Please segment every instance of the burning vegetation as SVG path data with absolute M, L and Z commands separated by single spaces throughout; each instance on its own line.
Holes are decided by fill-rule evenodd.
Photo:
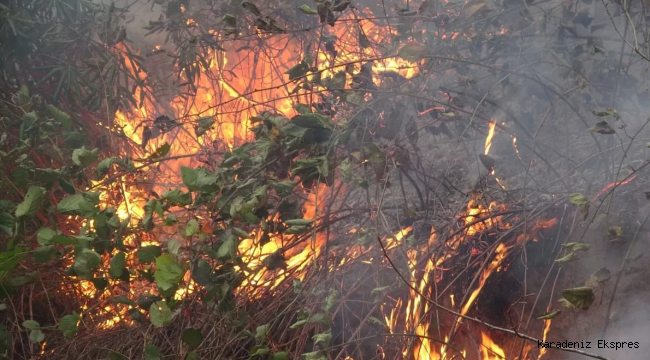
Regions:
M 0 5 L 0 46 L 3 70 L 0 112 L 0 246 L 1 297 L 0 356 L 13 359 L 327 359 L 466 359 L 499 360 L 559 359 L 569 355 L 609 359 L 591 350 L 539 348 L 537 343 L 586 332 L 588 337 L 626 331 L 615 296 L 630 291 L 620 279 L 634 273 L 631 264 L 643 257 L 637 246 L 649 232 L 634 214 L 642 209 L 647 161 L 645 121 L 638 120 L 650 102 L 641 74 L 648 60 L 636 38 L 648 32 L 641 26 L 627 26 L 645 10 L 616 5 L 619 14 L 583 3 L 537 2 L 430 1 L 385 3 L 310 0 L 305 3 L 159 0 L 120 4 L 74 0 L 15 0 Z M 602 333 L 594 334 L 586 317 L 601 319 Z

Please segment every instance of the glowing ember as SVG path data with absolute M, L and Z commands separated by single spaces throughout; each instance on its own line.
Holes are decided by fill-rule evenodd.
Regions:
M 592 200 L 592 202 L 595 202 L 599 197 L 610 189 L 616 186 L 624 185 L 629 183 L 636 178 L 636 175 L 632 175 L 629 179 L 622 181 L 618 182 L 614 182 L 609 184 L 599 191 L 599 192 Z

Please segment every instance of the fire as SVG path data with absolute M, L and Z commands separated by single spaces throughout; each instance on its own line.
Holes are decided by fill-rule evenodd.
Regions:
M 482 352 L 481 360 L 504 360 L 506 359 L 504 350 L 500 348 L 497 344 L 495 344 L 489 336 L 483 332 L 481 334 L 482 343 L 481 341 L 481 354 Z
M 546 342 L 548 333 L 549 333 L 551 325 L 551 319 L 545 319 L 544 322 L 544 329 L 542 338 L 542 342 Z M 537 359 L 540 360 L 547 351 L 547 348 L 542 347 L 539 352 Z
M 251 139 L 249 118 L 270 107 L 287 116 L 295 115 L 294 104 L 310 102 L 310 94 L 289 88 L 285 71 L 305 58 L 304 49 L 287 34 L 263 38 L 267 45 L 260 58 L 240 55 L 235 46 L 209 54 L 208 65 L 198 79 L 182 79 L 196 82 L 197 93 L 191 100 L 178 95 L 162 107 L 136 87 L 134 97 L 144 99 L 141 106 L 129 111 L 117 110 L 114 123 L 128 139 L 140 147 L 119 155 L 137 156 L 144 162 L 149 155 L 167 143 L 171 146 L 168 155 L 177 159 L 165 161 L 161 176 L 165 179 L 144 179 L 132 185 L 124 175 L 109 184 L 94 181 L 93 186 L 112 194 L 121 194 L 113 199 L 100 198 L 104 206 L 115 206 L 119 220 L 129 219 L 133 226 L 144 216 L 143 206 L 149 198 L 148 192 L 163 193 L 166 189 L 161 183 L 180 184 L 179 167 L 203 165 L 196 160 L 209 146 L 218 151 L 231 149 Z M 390 309 L 382 307 L 384 320 L 391 332 L 405 331 L 419 336 L 412 347 L 403 349 L 402 354 L 419 359 L 453 359 L 450 346 L 437 344 L 428 338 L 434 328 L 429 318 L 432 309 L 425 297 L 430 296 L 432 284 L 439 281 L 443 263 L 452 257 L 470 237 L 508 227 L 501 217 L 491 215 L 506 208 L 494 201 L 486 205 L 479 197 L 470 199 L 459 220 L 465 228 L 443 244 L 451 251 L 434 257 L 428 250 L 439 243 L 438 235 L 433 227 L 427 245 L 406 250 L 409 282 L 412 288 L 407 299 L 398 298 Z M 326 234 L 315 230 L 307 237 L 271 234 L 264 240 L 261 231 L 249 233 L 250 237 L 239 242 L 238 252 L 248 266 L 240 292 L 251 300 L 263 295 L 259 288 L 271 292 L 289 278 L 304 279 L 310 264 L 315 264 L 328 240 Z M 318 52 L 315 69 L 310 69 L 305 76 L 309 79 L 317 75 L 323 78 L 332 77 L 352 63 L 351 73 L 360 73 L 364 59 L 383 58 L 382 54 L 371 46 L 358 51 L 358 29 L 339 25 L 331 30 L 340 43 L 348 44 L 335 56 L 323 51 Z M 449 294 L 452 306 L 460 308 L 463 315 L 467 314 L 491 275 L 500 269 L 514 244 L 498 243 L 472 291 L 466 299 Z M 174 129 L 151 137 L 145 136 L 145 129 L 155 126 L 153 119 L 165 114 L 181 123 L 177 128 L 195 124 L 200 118 L 210 116 L 216 121 L 213 129 L 198 137 L 193 132 Z M 331 189 L 323 183 L 312 189 L 304 189 L 308 199 L 303 208 L 303 219 L 312 220 L 315 228 L 322 223 Z M 418 75 L 418 65 L 399 58 L 390 58 L 371 62 L 372 82 L 379 87 L 383 81 L 382 72 L 394 72 L 408 79 Z M 130 306 L 107 305 L 93 310 L 101 318 L 99 328 L 111 328 L 127 319 Z M 387 41 L 392 35 L 388 27 L 378 27 L 371 22 L 360 20 L 360 31 L 375 42 Z M 486 334 L 481 333 L 482 360 L 505 360 L 504 351 Z M 396 251 L 414 229 L 407 227 L 382 240 L 386 249 Z M 174 297 L 179 302 L 196 291 L 199 286 L 191 280 L 188 271 Z M 484 146 L 484 155 L 488 155 L 495 135 L 496 120 L 491 120 Z M 157 240 L 140 240 L 130 235 L 124 242 L 133 247 L 160 244 Z M 91 299 L 96 289 L 91 282 L 81 281 L 79 290 Z M 132 64 L 133 76 L 144 81 L 149 75 Z M 282 266 L 268 271 L 266 264 L 277 257 L 282 258 Z M 349 249 L 340 265 L 358 256 L 357 249 Z M 138 294 L 148 292 L 146 285 L 132 282 L 132 288 L 139 287 Z M 159 164 L 152 164 L 139 169 L 145 174 Z M 134 261 L 135 252 L 127 254 L 127 261 Z M 196 20 L 189 18 L 186 25 L 196 25 Z M 456 329 L 462 320 L 458 317 L 453 324 Z M 538 223 L 538 227 L 553 226 L 549 223 Z M 354 228 L 348 232 L 353 234 L 363 230 Z M 438 108 L 431 108 L 419 114 L 423 115 Z M 454 32 L 450 39 L 454 39 L 461 34 Z M 354 20 L 351 14 L 342 20 Z M 517 155 L 516 138 L 512 139 Z M 464 358 L 468 350 L 461 349 Z
M 488 134 L 485 141 L 484 151 L 484 155 L 488 155 L 491 147 L 493 138 L 495 132 L 496 122 L 497 121 L 493 120 L 489 123 L 489 127 Z

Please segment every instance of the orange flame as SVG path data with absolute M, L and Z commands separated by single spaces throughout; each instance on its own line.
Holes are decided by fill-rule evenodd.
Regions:
M 484 155 L 488 155 L 491 147 L 493 138 L 495 132 L 496 122 L 497 121 L 493 120 L 489 123 L 489 129 L 488 134 L 485 141 L 485 146 Z

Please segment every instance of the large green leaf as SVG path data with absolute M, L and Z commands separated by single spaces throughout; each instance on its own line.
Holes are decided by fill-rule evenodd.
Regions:
M 74 263 L 73 268 L 77 274 L 82 275 L 89 275 L 101 262 L 101 258 L 99 254 L 89 249 L 83 249 L 80 253 L 76 254 Z
M 87 216 L 97 211 L 93 203 L 88 200 L 83 194 L 75 194 L 67 197 L 58 203 L 57 210 L 63 214 L 70 215 L 76 215 Z
M 76 333 L 78 329 L 78 323 L 81 318 L 81 316 L 75 312 L 71 312 L 73 313 L 68 315 L 63 316 L 58 326 L 58 329 L 63 332 L 64 336 L 69 339 L 73 337 Z
M 45 189 L 41 187 L 31 186 L 28 190 L 26 194 L 23 202 L 17 206 L 15 213 L 17 218 L 28 217 L 34 216 L 35 212 L 41 208 L 46 193 Z
M 231 235 L 226 238 L 218 248 L 217 255 L 219 259 L 228 260 L 228 259 L 232 260 L 236 259 L 237 249 L 236 237 Z
M 194 349 L 198 347 L 202 343 L 203 339 L 203 335 L 199 329 L 193 328 L 186 328 L 183 332 L 181 337 L 182 341 L 186 343 L 190 348 L 190 349 Z
M 585 310 L 589 309 L 589 308 L 595 300 L 595 296 L 592 288 L 585 286 L 586 287 L 581 287 L 566 289 L 562 291 L 562 296 L 564 296 L 558 301 L 568 308 L 577 308 Z
M 82 168 L 86 168 L 93 163 L 98 160 L 98 153 L 99 149 L 88 150 L 84 147 L 73 150 L 72 160 L 74 164 Z
M 25 254 L 20 248 L 16 248 L 10 251 L 0 252 L 0 271 L 9 271 L 15 269 L 23 258 Z
M 196 219 L 192 219 L 187 223 L 186 227 L 184 231 L 184 235 L 188 237 L 192 236 L 198 232 L 199 230 L 199 224 Z
M 23 322 L 22 325 L 25 329 L 34 330 L 38 329 L 40 328 L 40 324 L 37 321 L 33 320 L 27 320 Z
M 39 343 L 43 341 L 44 341 L 45 337 L 44 333 L 39 329 L 35 330 L 30 331 L 30 335 L 29 336 L 30 342 L 35 343 Z
M 142 223 L 145 230 L 150 231 L 153 229 L 154 225 L 153 221 L 153 217 L 154 213 L 158 214 L 161 219 L 164 215 L 162 206 L 158 200 L 154 199 L 150 199 L 144 206 L 144 216 L 142 219 Z
M 50 245 L 51 243 L 52 238 L 57 235 L 56 231 L 50 228 L 42 228 L 38 231 L 37 236 L 37 240 L 39 244 L 44 246 L 46 245 Z
M 174 288 L 183 278 L 185 272 L 179 264 L 177 264 L 173 257 L 169 254 L 164 254 L 156 258 L 156 269 L 154 275 L 158 287 L 164 291 Z
M 172 205 L 183 206 L 190 205 L 192 202 L 192 197 L 191 193 L 185 193 L 178 189 L 168 190 L 163 193 L 162 198 L 168 200 Z
M 60 110 L 56 107 L 50 104 L 46 106 L 50 112 L 55 120 L 61 124 L 65 130 L 70 130 L 72 127 L 73 123 L 71 117 L 66 113 Z
M 155 261 L 156 257 L 160 256 L 162 253 L 160 246 L 154 245 L 150 245 L 139 248 L 137 253 L 138 257 L 140 263 L 147 264 Z
M 161 355 L 159 349 L 155 346 L 151 344 L 147 344 L 145 345 L 144 358 L 146 360 L 161 360 Z
M 218 190 L 217 181 L 218 180 L 217 175 L 209 173 L 207 170 L 202 168 L 194 169 L 186 167 L 181 167 L 181 174 L 182 180 L 185 186 L 191 191 L 197 191 L 210 192 Z
M 109 263 L 110 267 L 109 270 L 109 274 L 113 279 L 117 279 L 121 277 L 126 269 L 125 270 L 126 260 L 126 256 L 124 252 L 119 252 L 110 259 Z
M 172 313 L 169 307 L 166 302 L 162 301 L 157 301 L 149 307 L 150 316 L 150 320 L 153 325 L 157 327 L 161 327 L 165 325 L 170 323 L 172 319 Z
M 215 122 L 213 117 L 209 116 L 210 117 L 203 117 L 198 119 L 197 121 L 197 125 L 195 129 L 196 135 L 199 136 L 203 135 L 206 132 L 210 129 L 214 123 Z
M 56 250 L 53 245 L 46 245 L 38 248 L 33 252 L 35 261 L 38 263 L 44 263 L 49 261 L 55 258 L 56 256 Z

